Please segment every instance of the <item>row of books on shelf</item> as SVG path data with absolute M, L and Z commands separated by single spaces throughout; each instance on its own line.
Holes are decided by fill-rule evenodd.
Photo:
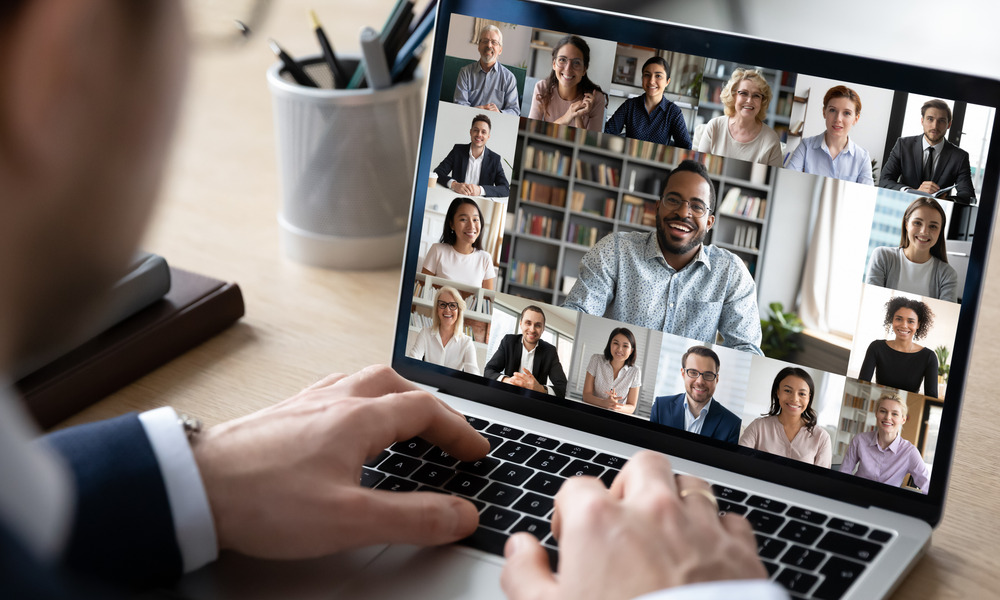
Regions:
M 720 203 L 718 212 L 725 214 L 729 214 L 758 219 L 764 219 L 767 207 L 767 199 L 756 196 L 745 195 L 739 187 L 732 187 L 727 192 L 722 202 Z
M 620 170 L 604 163 L 593 163 L 587 162 L 581 159 L 576 159 L 576 175 L 578 179 L 598 183 L 606 186 L 617 187 L 620 182 Z
M 562 140 L 571 141 L 575 139 L 577 129 L 569 126 L 552 123 L 536 120 L 523 120 L 522 123 L 526 123 L 526 129 L 531 132 Z
M 875 412 L 875 408 L 876 400 L 853 395 L 845 394 L 843 404 L 846 407 L 864 410 L 871 412 Z
M 553 218 L 528 212 L 523 208 L 519 207 L 515 227 L 515 232 L 522 234 L 528 234 L 553 238 L 559 238 L 561 231 L 561 221 Z
M 524 158 L 524 165 L 529 168 L 561 176 L 570 176 L 571 156 L 566 154 L 559 150 L 553 151 L 547 151 L 529 144 L 525 149 Z
M 643 225 L 652 227 L 656 227 L 656 214 L 657 208 L 655 202 L 645 200 L 638 197 L 627 194 L 623 196 L 623 205 L 620 220 L 633 224 Z
M 486 315 L 492 315 L 492 301 L 489 297 L 483 296 L 480 303 L 480 297 L 473 295 L 466 299 L 467 307 L 467 311 L 471 312 L 473 311 L 482 313 Z
M 509 280 L 514 283 L 522 285 L 527 285 L 546 289 L 550 288 L 553 269 L 546 265 L 541 265 L 514 260 L 511 262 L 509 272 Z
M 520 186 L 520 199 L 537 203 L 548 204 L 559 207 L 565 206 L 567 194 L 567 189 L 563 187 L 557 187 L 535 181 L 523 180 Z
M 630 157 L 637 158 L 653 162 L 658 162 L 670 165 L 689 159 L 697 160 L 703 164 L 710 173 L 718 175 L 722 173 L 725 162 L 723 157 L 696 152 L 692 150 L 635 139 L 629 139 L 625 148 L 625 154 Z
M 866 426 L 864 422 L 851 419 L 844 417 L 846 418 L 841 418 L 840 431 L 852 434 L 856 434 L 874 430 L 875 426 L 871 425 Z
M 758 228 L 751 224 L 749 225 L 740 225 L 735 228 L 733 239 L 733 245 L 753 250 L 758 250 Z
M 599 239 L 601 239 L 608 232 L 603 232 L 596 227 L 582 225 L 575 223 L 570 223 L 567 233 L 566 241 L 582 246 L 593 247 Z

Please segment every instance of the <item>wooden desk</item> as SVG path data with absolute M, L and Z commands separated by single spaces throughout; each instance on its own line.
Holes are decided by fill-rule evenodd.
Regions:
M 169 404 L 213 424 L 268 406 L 332 371 L 353 371 L 368 364 L 389 361 L 399 276 L 398 269 L 375 272 L 333 272 L 302 266 L 281 257 L 278 246 L 278 192 L 271 104 L 263 73 L 274 60 L 264 41 L 273 36 L 294 55 L 316 52 L 306 12 L 314 4 L 303 0 L 273 2 L 271 17 L 248 44 L 240 48 L 199 51 L 192 61 L 185 108 L 159 211 L 144 247 L 165 256 L 171 264 L 240 283 L 246 297 L 247 315 L 237 326 L 67 421 L 68 425 Z M 1000 322 L 1000 272 L 992 264 L 966 398 L 947 511 L 928 552 L 894 597 L 899 598 L 995 598 L 1000 561 L 1000 523 L 996 511 L 1000 489 L 995 465 L 1000 453 L 1000 411 L 996 407 L 996 390 L 1000 385 L 1000 338 L 992 337 L 989 324 Z M 383 0 L 332 2 L 315 5 L 337 50 L 355 50 L 358 29 L 364 24 L 380 25 L 393 2 Z M 994 243 L 994 257 L 1000 250 L 1000 244 Z

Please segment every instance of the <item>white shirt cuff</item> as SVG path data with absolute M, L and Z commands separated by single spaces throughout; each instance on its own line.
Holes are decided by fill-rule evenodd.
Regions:
M 177 541 L 181 553 L 184 572 L 190 572 L 216 559 L 218 555 L 217 539 L 210 507 L 201 477 L 189 443 L 175 411 L 170 407 L 162 407 L 157 409 L 141 413 L 139 417 L 160 466 L 172 514 Z
M 698 583 L 658 591 L 642 595 L 632 600 L 730 600 L 735 597 L 744 600 L 788 600 L 788 593 L 778 584 L 764 580 L 730 580 Z

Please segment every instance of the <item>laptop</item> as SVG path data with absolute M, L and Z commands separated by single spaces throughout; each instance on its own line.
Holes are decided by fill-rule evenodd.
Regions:
M 481 529 L 467 542 L 441 549 L 380 547 L 293 565 L 255 565 L 257 579 L 282 582 L 249 594 L 383 598 L 501 598 L 502 541 L 515 530 L 536 533 L 557 563 L 558 545 L 548 532 L 552 496 L 564 479 L 580 472 L 610 482 L 629 456 L 644 448 L 668 454 L 676 470 L 708 479 L 723 511 L 744 514 L 752 523 L 769 576 L 800 598 L 875 598 L 889 595 L 924 552 L 943 511 L 992 230 L 1000 171 L 996 81 L 577 7 L 522 0 L 440 0 L 431 55 L 392 360 L 393 367 L 461 411 L 492 441 L 489 460 L 463 465 L 420 440 L 402 441 L 368 462 L 362 484 L 388 490 L 436 489 L 467 496 L 480 507 Z M 656 255 L 666 175 L 685 160 L 702 166 L 716 193 L 698 261 L 733 273 L 720 298 L 703 298 L 717 281 L 691 279 Z M 783 387 L 792 383 L 807 386 L 811 427 L 784 443 L 767 433 L 781 415 Z M 904 148 L 922 137 L 945 137 L 926 174 L 949 190 L 933 201 L 920 194 L 925 165 Z M 762 124 L 754 140 L 728 127 L 726 84 L 742 69 L 733 100 Z M 899 473 L 865 464 L 880 439 L 899 439 L 892 450 L 919 457 Z M 660 302 L 640 302 L 634 274 L 650 270 L 678 278 Z M 494 26 L 502 35 L 501 70 L 477 72 L 478 40 Z M 432 347 L 434 326 L 462 308 L 462 350 Z M 585 109 L 544 91 L 558 68 L 572 85 L 590 85 Z M 489 119 L 477 187 L 460 195 L 444 185 L 469 176 L 469 156 L 483 144 L 481 114 Z M 644 72 L 663 68 L 663 99 L 651 113 L 644 108 Z M 500 104 L 482 89 L 514 80 L 517 100 L 497 113 L 474 104 Z M 706 391 L 712 397 L 699 428 L 682 414 Z M 521 376 L 522 345 L 538 336 L 529 380 Z M 626 367 L 605 374 L 624 338 L 628 343 Z M 948 132 L 923 123 L 940 112 L 948 115 Z M 467 220 L 474 218 L 474 253 L 466 254 Z M 911 245 L 925 251 L 912 261 L 904 250 Z M 833 150 L 846 124 L 849 142 Z M 918 318 L 909 327 L 896 322 L 911 313 Z

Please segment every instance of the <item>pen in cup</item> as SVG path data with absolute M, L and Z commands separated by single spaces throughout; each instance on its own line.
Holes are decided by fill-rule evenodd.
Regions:
M 333 88 L 339 88 L 347 87 L 348 82 L 348 76 L 346 70 L 337 57 L 319 21 L 315 11 L 309 11 L 316 35 L 322 50 L 324 58 L 328 65 L 333 75 Z
M 280 47 L 273 39 L 269 39 L 269 44 L 273 52 L 282 62 L 285 68 L 295 81 L 300 85 L 310 87 L 318 87 L 315 81 L 299 66 L 297 62 Z

